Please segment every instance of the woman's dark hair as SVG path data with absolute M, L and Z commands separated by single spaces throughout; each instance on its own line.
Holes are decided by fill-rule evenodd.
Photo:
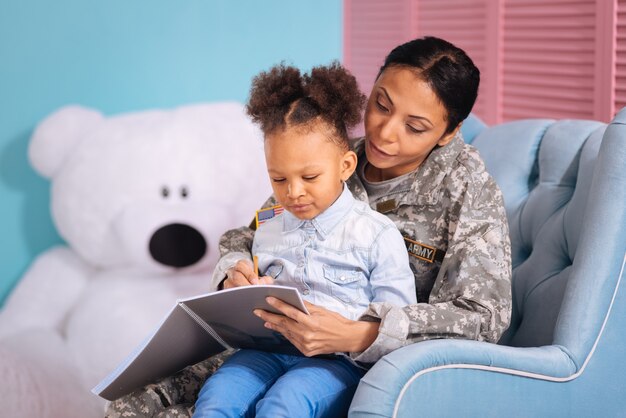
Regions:
M 390 67 L 405 67 L 416 70 L 418 76 L 428 83 L 443 104 L 447 111 L 447 126 L 446 133 L 452 132 L 469 114 L 477 98 L 480 76 L 480 72 L 468 55 L 461 49 L 442 39 L 434 37 L 423 37 L 405 43 L 394 48 L 386 58 L 377 76 L 378 79 L 384 70 Z
M 348 147 L 348 129 L 358 124 L 361 120 L 366 97 L 360 92 L 355 77 L 338 63 L 334 61 L 331 65 L 314 67 L 309 74 L 301 74 L 298 68 L 282 64 L 274 66 L 266 72 L 262 72 L 254 77 L 246 110 L 254 122 L 259 124 L 265 135 L 290 127 L 310 128 L 312 123 L 321 120 L 334 130 L 341 140 L 341 146 Z

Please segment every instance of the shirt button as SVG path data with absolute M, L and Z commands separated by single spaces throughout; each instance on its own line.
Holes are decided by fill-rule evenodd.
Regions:
M 307 295 L 311 292 L 307 289 L 306 289 L 301 292 L 305 295 Z
M 345 281 L 346 280 L 345 276 L 341 276 L 340 279 L 341 281 Z

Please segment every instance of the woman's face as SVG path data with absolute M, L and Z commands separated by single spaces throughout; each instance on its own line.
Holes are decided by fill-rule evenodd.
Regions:
M 378 171 L 374 179 L 379 181 L 393 178 L 413 171 L 423 162 L 436 145 L 444 146 L 455 136 L 457 129 L 444 135 L 447 127 L 447 113 L 445 108 L 429 85 L 412 70 L 404 67 L 389 67 L 380 75 L 373 88 L 369 98 L 365 114 L 365 150 L 368 162 Z

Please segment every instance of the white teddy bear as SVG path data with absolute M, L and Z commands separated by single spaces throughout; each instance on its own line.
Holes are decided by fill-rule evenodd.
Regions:
M 0 314 L 0 384 L 3 402 L 0 415 L 9 417 L 102 417 L 104 403 L 89 391 L 139 344 L 161 320 L 178 299 L 209 291 L 210 275 L 218 256 L 218 239 L 225 230 L 249 223 L 258 208 L 271 193 L 264 162 L 261 134 L 246 116 L 242 106 L 236 102 L 192 105 L 168 111 L 146 111 L 107 117 L 92 109 L 76 106 L 62 108 L 43 121 L 34 132 L 29 149 L 31 162 L 38 172 L 51 180 L 51 207 L 54 224 L 68 245 L 50 249 L 37 258 L 10 296 Z

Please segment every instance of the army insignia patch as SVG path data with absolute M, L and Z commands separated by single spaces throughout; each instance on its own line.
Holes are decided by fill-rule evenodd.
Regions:
M 446 252 L 444 252 L 435 248 L 416 241 L 404 236 L 405 244 L 409 255 L 428 262 L 432 263 L 436 261 L 442 262 Z

